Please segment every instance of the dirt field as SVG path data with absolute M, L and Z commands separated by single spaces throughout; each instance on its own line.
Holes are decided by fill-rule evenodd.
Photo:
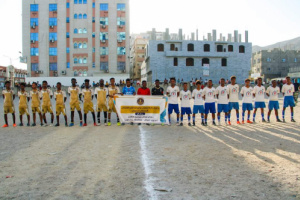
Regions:
M 112 127 L 91 127 L 92 118 L 89 114 L 89 127 L 79 127 L 77 122 L 76 126 L 71 128 L 39 127 L 10 127 L 6 129 L 0 129 L 0 199 L 132 199 L 263 199 L 300 199 L 300 106 L 297 105 L 295 115 L 296 123 L 290 123 L 290 111 L 286 112 L 287 123 L 276 123 L 273 116 L 270 124 L 260 123 L 261 119 L 259 111 L 256 118 L 258 123 L 251 125 L 236 125 L 234 117 L 232 126 L 214 126 L 202 127 L 199 123 L 194 127 L 187 127 L 187 120 L 184 127 L 170 126 L 135 126 L 128 125 L 117 127 L 114 118 Z M 3 123 L 3 112 L 1 108 L 0 115 L 1 126 Z M 1 97 L 0 105 L 4 105 Z

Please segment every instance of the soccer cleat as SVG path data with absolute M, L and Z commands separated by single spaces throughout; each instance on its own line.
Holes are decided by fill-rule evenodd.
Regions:
M 195 122 L 193 122 L 193 126 L 195 126 Z
M 1 127 L 4 128 L 9 127 L 7 126 L 9 125 L 5 124 Z
M 13 127 L 17 127 L 17 125 L 15 124 L 13 124 Z
M 53 123 L 52 123 L 48 126 L 53 127 Z
M 267 123 L 270 123 L 270 120 L 268 118 Z
M 42 125 L 41 123 L 41 126 L 46 127 L 48 126 L 46 123 Z
M 27 127 L 31 126 L 30 125 L 30 123 L 27 123 Z
M 142 123 L 138 123 L 138 126 L 142 125 L 140 124 Z
M 98 126 L 95 122 L 94 125 L 94 126 Z
M 292 122 L 296 122 L 293 118 L 291 121 Z
M 107 126 L 111 126 L 111 122 L 109 122 L 108 121 Z
M 242 120 L 242 124 L 245 124 L 244 120 Z
M 87 126 L 87 124 L 85 123 L 81 126 Z
M 117 122 L 117 126 L 121 126 L 122 124 L 119 122 Z M 133 124 L 133 123 L 132 122 L 132 124 Z
M 284 118 L 282 121 L 284 124 L 286 122 Z
M 44 124 L 42 123 L 39 125 L 42 127 L 44 127 Z
M 68 123 L 66 121 L 65 126 L 66 127 L 68 127 Z
M 61 125 L 57 124 L 54 126 L 57 127 Z
M 178 122 L 175 124 L 178 126 L 181 124 Z
M 236 121 L 238 122 L 236 123 L 240 125 L 241 124 L 240 121 Z
M 205 126 L 205 124 L 202 120 L 201 125 L 204 126 Z
M 261 121 L 265 123 L 267 121 L 265 119 L 261 119 L 263 120 Z
M 231 121 L 228 121 L 228 125 L 231 125 Z
M 216 124 L 213 120 L 213 125 L 216 126 Z
M 152 123 L 151 126 L 154 126 L 154 123 Z
M 33 127 L 37 125 L 35 124 L 34 122 L 31 126 Z
M 105 122 L 104 125 L 107 126 L 109 125 Z
M 191 123 L 189 121 L 188 126 L 191 126 Z
M 229 124 L 227 123 L 229 122 L 225 121 L 226 126 Z
M 283 122 L 279 119 L 277 119 L 277 122 Z
M 74 123 L 72 121 L 69 125 L 69 127 L 75 126 L 74 125 Z
M 19 126 L 23 126 L 23 123 L 19 123 Z
M 161 122 L 161 126 L 164 126 L 166 124 L 162 123 Z
M 204 126 L 208 126 L 206 121 L 204 124 Z
M 131 121 L 130 125 L 134 125 L 133 121 L 132 123 Z
M 249 120 L 247 120 L 247 123 L 251 124 L 254 123 Z
M 83 125 L 83 122 L 80 122 L 80 127 L 84 126 Z

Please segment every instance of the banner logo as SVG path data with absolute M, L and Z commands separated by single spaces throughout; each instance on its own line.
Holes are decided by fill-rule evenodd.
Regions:
M 143 105 L 144 103 L 144 99 L 142 98 L 138 98 L 137 103 L 139 105 Z

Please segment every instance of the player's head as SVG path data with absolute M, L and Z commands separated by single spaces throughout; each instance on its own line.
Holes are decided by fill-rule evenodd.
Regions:
M 257 80 L 257 84 L 260 85 L 262 84 L 262 78 L 260 76 Z
M 23 82 L 19 84 L 21 85 L 20 86 L 21 90 L 24 90 L 26 86 L 27 85 Z
M 160 82 L 157 78 L 155 81 L 155 86 L 158 87 L 160 86 Z
M 184 82 L 183 85 L 184 90 L 187 90 L 188 89 L 188 85 L 187 82 Z
M 35 89 L 37 88 L 37 83 L 35 82 L 32 83 L 32 88 Z
M 170 78 L 170 82 L 173 87 L 176 83 L 176 81 L 175 77 L 171 77 L 173 78 Z
M 277 86 L 277 81 L 276 80 L 272 80 L 272 86 L 275 87 Z
M 90 81 L 89 79 L 85 79 L 84 82 L 85 82 L 85 86 L 87 89 L 88 87 L 89 89 Z
M 102 79 L 100 79 L 99 83 L 102 88 L 104 85 L 104 80 Z
M 148 81 L 144 80 L 142 82 L 142 87 L 146 88 L 147 86 L 147 82 Z
M 223 87 L 225 84 L 225 78 L 221 78 L 220 81 L 220 83 Z
M 231 78 L 231 83 L 234 84 L 236 83 L 236 76 L 231 76 L 230 80 Z
M 11 84 L 10 81 L 6 81 L 5 84 L 6 89 L 10 89 Z
M 208 87 L 212 87 L 213 83 L 211 79 L 207 81 L 209 82 L 207 83 Z
M 77 82 L 78 81 L 74 78 L 72 78 L 71 81 L 72 85 L 75 86 Z
M 57 86 L 56 84 L 57 90 L 59 90 L 61 89 L 61 82 L 57 82 Z
M 131 86 L 131 80 L 130 79 L 126 79 L 126 86 L 129 87 Z
M 115 78 L 110 78 L 110 83 L 111 85 L 115 85 Z
M 198 81 L 196 81 L 196 85 L 197 89 L 200 89 L 201 87 L 201 83 L 198 79 Z
M 248 86 L 250 85 L 250 79 L 246 78 L 248 79 L 245 79 L 245 85 Z
M 48 84 L 46 80 L 45 80 L 42 82 L 42 86 L 45 90 L 47 88 Z
M 286 76 L 286 82 L 290 84 L 291 82 L 291 78 L 288 76 Z

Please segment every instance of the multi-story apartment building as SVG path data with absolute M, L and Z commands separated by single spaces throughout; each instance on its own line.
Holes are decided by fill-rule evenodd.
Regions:
M 174 40 L 172 39 L 159 41 L 155 40 L 150 40 L 146 48 L 146 55 L 145 62 L 142 66 L 142 79 L 150 82 L 154 82 L 156 78 L 162 81 L 166 78 L 174 77 L 178 80 L 190 81 L 192 79 L 212 79 L 216 85 L 222 77 L 228 79 L 233 75 L 237 76 L 238 83 L 243 83 L 245 78 L 249 77 L 249 73 L 251 69 L 252 44 L 248 42 L 248 31 L 245 32 L 245 40 L 243 43 L 240 34 L 235 30 L 233 39 L 229 33 L 227 41 L 221 34 L 219 39 L 217 40 L 216 30 L 213 30 L 213 34 L 209 33 L 207 39 L 201 41 L 197 40 L 199 34 L 192 34 L 190 38 L 193 40 L 184 40 L 182 34 L 182 30 L 179 30 L 178 39 Z
M 299 66 L 300 62 L 300 51 L 292 50 L 282 50 L 278 48 L 274 48 L 276 49 L 268 50 L 263 50 L 252 54 L 252 58 L 251 71 L 252 77 L 256 77 L 260 76 L 265 80 L 263 81 L 268 82 L 273 78 L 278 78 L 287 76 L 290 68 L 294 68 Z
M 55 0 L 27 0 L 23 1 L 23 58 L 27 58 L 28 72 L 30 77 L 49 77 L 95 76 L 123 74 L 129 74 L 129 0 L 63 0 L 59 1 Z
M 13 87 L 14 83 L 26 82 L 25 81 L 25 79 L 27 74 L 27 70 L 18 69 L 11 65 L 7 67 L 1 66 L 0 67 L 0 86 L 3 87 L 5 81 L 11 81 Z
M 136 38 L 133 45 L 131 47 L 131 54 L 130 52 L 131 58 L 131 63 L 133 72 L 132 75 L 132 79 L 136 80 L 140 80 L 141 78 L 141 66 L 143 62 L 145 59 L 145 53 L 146 53 L 145 49 L 148 42 L 148 40 L 143 38 Z

